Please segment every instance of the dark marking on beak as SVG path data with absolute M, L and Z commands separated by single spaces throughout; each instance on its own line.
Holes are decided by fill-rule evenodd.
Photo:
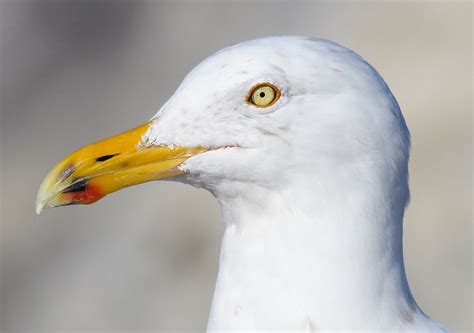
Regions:
M 109 155 L 104 155 L 97 158 L 96 159 L 97 162 L 102 162 L 107 160 L 119 154 L 111 154 Z
M 58 178 L 59 181 L 61 181 L 69 177 L 75 170 L 75 167 L 72 163 L 65 168 L 63 170 L 59 175 Z
M 77 182 L 72 184 L 69 186 L 64 190 L 63 189 L 63 193 L 82 192 L 86 190 L 87 188 L 87 181 L 85 180 L 81 180 Z

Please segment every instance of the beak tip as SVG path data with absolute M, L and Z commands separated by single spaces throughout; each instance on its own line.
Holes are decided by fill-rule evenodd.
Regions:
M 41 200 L 37 200 L 36 205 L 36 206 L 35 210 L 37 215 L 40 215 L 44 207 L 44 205 L 42 201 Z
M 49 201 L 44 199 L 46 199 L 43 191 L 40 189 L 37 196 L 36 201 L 35 207 L 35 211 L 37 215 L 40 215 L 44 208 L 47 208 L 47 201 Z
M 37 193 L 35 205 L 35 211 L 37 215 L 40 215 L 44 208 L 48 208 L 48 205 L 51 198 L 50 195 L 50 190 L 47 189 L 50 187 L 51 172 L 50 172 L 40 185 L 39 189 Z

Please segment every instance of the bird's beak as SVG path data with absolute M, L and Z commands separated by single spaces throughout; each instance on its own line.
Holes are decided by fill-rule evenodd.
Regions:
M 54 167 L 43 181 L 37 194 L 36 210 L 38 214 L 45 208 L 77 204 L 91 204 L 111 193 L 126 187 L 150 181 L 177 176 L 183 173 L 177 167 L 184 161 L 190 157 L 206 150 L 202 148 L 188 148 L 177 146 L 159 146 L 143 147 L 141 143 L 143 135 L 147 132 L 151 122 L 115 136 L 84 147 L 71 154 Z

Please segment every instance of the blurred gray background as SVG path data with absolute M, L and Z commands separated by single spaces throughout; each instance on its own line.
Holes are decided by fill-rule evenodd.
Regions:
M 411 130 L 413 146 L 410 165 L 412 198 L 405 220 L 405 253 L 408 277 L 415 297 L 425 311 L 452 330 L 472 331 L 472 2 L 425 2 L 211 1 L 48 1 L 1 1 L 1 45 L 1 322 L 2 332 L 73 330 L 77 331 L 204 330 L 206 323 L 217 272 L 221 232 L 218 205 L 208 192 L 169 182 L 151 183 L 118 192 L 91 206 L 79 206 L 48 210 L 38 217 L 34 212 L 35 193 L 42 179 L 52 166 L 70 152 L 83 145 L 132 127 L 149 119 L 174 91 L 186 73 L 201 60 L 218 49 L 243 40 L 277 34 L 297 34 L 332 39 L 358 52 L 379 70 L 397 98 Z

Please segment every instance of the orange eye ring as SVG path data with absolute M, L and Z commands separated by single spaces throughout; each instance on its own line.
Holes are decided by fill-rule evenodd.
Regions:
M 263 83 L 258 83 L 252 87 L 247 95 L 247 103 L 251 105 L 255 106 L 259 108 L 265 108 L 269 107 L 273 105 L 278 101 L 281 96 L 280 90 L 274 85 L 270 83 L 267 82 Z

